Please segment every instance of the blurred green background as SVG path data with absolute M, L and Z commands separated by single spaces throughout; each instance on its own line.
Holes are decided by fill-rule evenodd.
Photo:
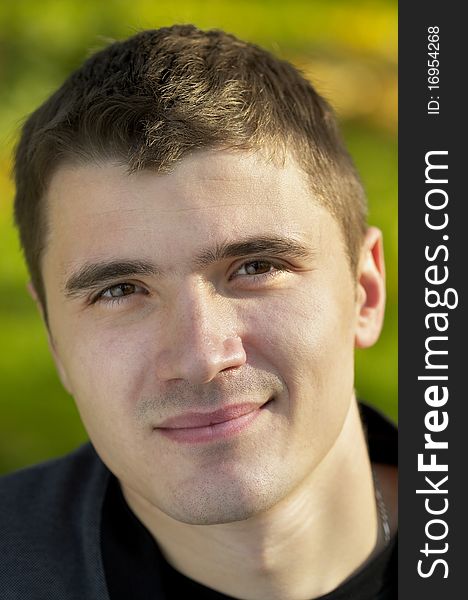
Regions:
M 12 221 L 13 187 L 9 178 L 12 150 L 23 118 L 43 101 L 83 59 L 112 39 L 127 37 L 138 30 L 191 21 L 202 28 L 221 28 L 261 45 L 298 66 L 332 104 L 338 113 L 346 141 L 364 182 L 370 205 L 370 223 L 383 229 L 387 266 L 387 286 L 388 300 L 384 332 L 374 348 L 357 352 L 356 386 L 359 395 L 396 420 L 397 412 L 397 2 L 388 0 L 371 1 L 257 0 L 224 1 L 110 0 L 103 2 L 92 0 L 17 0 L 0 3 L 0 332 L 0 474 L 69 451 L 87 438 L 72 400 L 61 387 L 48 352 L 45 332 L 35 308 L 26 291 L 27 276 Z

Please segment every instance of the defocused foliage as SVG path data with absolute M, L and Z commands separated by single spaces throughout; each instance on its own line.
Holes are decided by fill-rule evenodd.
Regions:
M 27 278 L 12 223 L 13 188 L 9 178 L 11 153 L 22 119 L 52 92 L 86 56 L 112 39 L 126 37 L 140 29 L 190 21 L 203 28 L 221 28 L 261 45 L 296 64 L 331 102 L 339 114 L 346 140 L 363 179 L 370 202 L 370 222 L 384 230 L 388 281 L 388 305 L 384 332 L 376 347 L 357 354 L 357 389 L 359 395 L 395 418 L 397 413 L 397 157 L 396 134 L 397 110 L 397 1 L 267 0 L 207 1 L 99 0 L 8 0 L 0 3 L 0 324 L 2 334 L 0 349 L 0 473 L 68 451 L 86 438 L 72 401 L 60 387 L 48 352 L 45 332 L 25 289 Z

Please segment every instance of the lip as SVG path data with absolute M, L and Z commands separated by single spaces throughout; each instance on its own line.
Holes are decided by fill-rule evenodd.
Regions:
M 260 404 L 256 403 L 249 403 L 230 405 L 209 413 L 197 412 L 190 412 L 167 419 L 154 429 L 162 435 L 174 441 L 185 443 L 203 443 L 225 439 L 239 433 L 252 423 L 260 414 L 268 402 Z

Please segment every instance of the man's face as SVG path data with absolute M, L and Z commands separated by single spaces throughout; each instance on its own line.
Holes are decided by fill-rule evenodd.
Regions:
M 304 175 L 290 160 L 283 169 L 252 155 L 202 151 L 182 161 L 170 175 L 145 171 L 130 175 L 122 167 L 111 164 L 61 167 L 53 177 L 47 198 L 50 230 L 43 266 L 52 344 L 62 378 L 75 399 L 85 426 L 99 455 L 127 489 L 178 520 L 199 524 L 227 522 L 246 518 L 279 502 L 313 471 L 337 440 L 353 396 L 353 352 L 359 311 L 355 286 L 339 228 L 333 217 L 313 199 Z

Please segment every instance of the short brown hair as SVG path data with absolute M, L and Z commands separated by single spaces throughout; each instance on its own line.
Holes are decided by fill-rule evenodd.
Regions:
M 176 25 L 171 27 L 140 32 L 126 40 L 115 42 L 93 55 L 65 81 L 63 85 L 26 120 L 17 146 L 14 169 L 16 182 L 15 217 L 31 279 L 46 312 L 46 297 L 41 272 L 41 258 L 47 241 L 47 222 L 44 198 L 50 178 L 59 165 L 65 162 L 88 162 L 112 159 L 126 164 L 131 172 L 148 168 L 165 173 L 192 150 L 214 148 L 249 150 L 270 149 L 272 155 L 282 157 L 289 151 L 299 165 L 309 176 L 311 189 L 317 198 L 336 218 L 341 228 L 352 271 L 356 271 L 359 252 L 366 226 L 366 202 L 362 186 L 340 136 L 332 109 L 295 67 L 255 45 L 218 30 L 202 31 L 191 25 Z

